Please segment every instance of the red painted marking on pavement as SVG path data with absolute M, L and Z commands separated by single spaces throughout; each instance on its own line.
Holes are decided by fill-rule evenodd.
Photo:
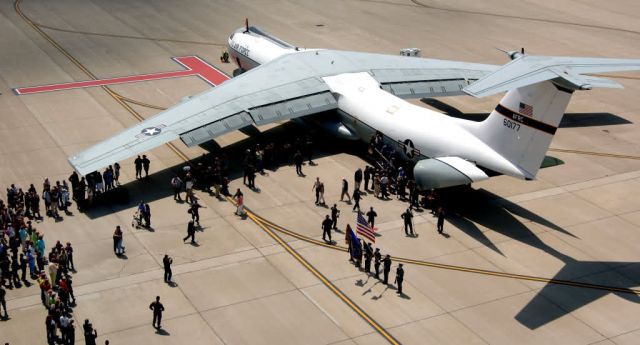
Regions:
M 197 76 L 214 87 L 229 79 L 227 75 L 198 57 L 194 56 L 181 57 L 172 58 L 177 62 L 186 68 L 186 70 L 137 75 L 87 81 L 52 84 L 48 85 L 19 88 L 14 88 L 14 92 L 19 95 L 31 94 L 36 93 L 92 87 L 119 84 L 126 83 L 164 79 L 191 76 Z
M 219 85 L 230 78 L 226 74 L 210 64 L 196 56 L 189 56 L 185 57 L 178 57 L 173 59 L 188 69 L 192 71 L 205 81 L 214 86 Z

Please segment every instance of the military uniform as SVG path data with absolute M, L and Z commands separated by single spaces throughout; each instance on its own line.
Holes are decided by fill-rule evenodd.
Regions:
M 381 262 L 381 254 L 378 247 L 376 249 L 373 255 L 374 257 L 374 261 L 375 275 L 378 280 L 379 278 L 379 270 Z

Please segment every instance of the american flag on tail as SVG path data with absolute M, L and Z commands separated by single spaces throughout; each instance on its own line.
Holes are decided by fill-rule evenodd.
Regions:
M 375 235 L 373 230 L 363 216 L 362 213 L 358 212 L 357 219 L 357 225 L 356 232 L 360 235 L 366 238 L 370 241 L 375 243 Z
M 531 117 L 533 117 L 533 107 L 530 105 L 520 102 L 519 105 L 519 113 Z

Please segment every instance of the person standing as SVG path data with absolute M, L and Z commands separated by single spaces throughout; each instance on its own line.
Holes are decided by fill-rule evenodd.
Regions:
M 378 248 L 376 248 L 374 254 L 373 253 L 374 258 L 374 262 L 375 274 L 376 279 L 380 279 L 379 276 L 379 270 L 381 262 L 381 256 L 380 249 Z
M 371 263 L 373 256 L 373 251 L 371 243 L 364 243 L 364 249 L 365 267 L 365 271 L 367 274 L 371 273 Z
M 93 328 L 92 324 L 90 323 L 88 319 L 85 319 L 85 321 L 83 325 L 83 330 L 85 341 L 85 345 L 96 345 L 96 338 L 98 337 L 97 332 L 97 330 Z
M 57 331 L 56 333 L 57 327 L 56 322 L 53 318 L 52 315 L 47 315 L 45 321 L 46 332 L 47 340 L 48 344 L 53 345 L 55 345 L 55 343 L 57 339 Z
M 184 183 L 185 185 L 185 202 L 190 203 L 194 202 L 194 198 L 195 198 L 193 190 L 194 184 L 195 183 L 194 178 L 191 174 L 191 172 L 188 172 L 185 177 Z
M 350 262 L 354 262 L 354 250 L 352 238 L 351 236 L 352 230 L 349 224 L 348 223 L 345 229 L 345 244 L 347 245 L 349 256 L 349 260 Z
M 317 177 L 312 188 L 312 191 L 315 191 L 315 204 L 318 205 L 319 205 L 320 197 L 320 189 L 321 183 L 319 177 Z
M 67 328 L 67 344 L 70 345 L 74 345 L 75 343 L 75 329 L 74 320 L 70 318 L 69 325 Z
M 23 253 L 21 253 L 20 256 L 19 261 L 19 265 L 21 272 L 21 280 L 22 282 L 26 282 L 27 261 L 27 259 L 25 258 Z
M 367 191 L 369 190 L 369 182 L 371 178 L 372 174 L 372 169 L 370 166 L 366 166 L 364 172 L 364 190 Z
M 414 236 L 412 220 L 413 216 L 413 215 L 410 209 L 407 209 L 401 216 L 401 217 L 404 221 L 404 231 L 407 236 L 409 235 L 409 230 L 412 236 L 413 234 Z
M 151 222 L 151 214 L 150 207 L 148 203 L 144 203 L 143 208 L 144 209 L 143 216 L 145 222 L 145 226 L 148 230 L 150 228 Z
M 150 161 L 145 154 L 144 156 L 143 154 L 142 159 L 142 163 L 145 173 L 145 177 L 148 177 L 148 174 L 150 165 Z
M 342 181 L 341 197 L 340 201 L 343 201 L 344 196 L 346 195 L 347 198 L 349 203 L 351 202 L 351 198 L 349 194 L 348 187 L 348 182 L 347 180 L 343 178 Z
M 438 215 L 437 224 L 437 230 L 439 234 L 442 234 L 443 232 L 443 228 L 445 217 L 445 212 L 443 208 L 444 207 L 439 207 L 438 210 L 437 217 Z
M 358 212 L 360 212 L 360 207 L 359 202 L 361 198 L 360 192 L 358 188 L 356 188 L 353 193 L 353 199 L 355 203 L 354 202 L 353 211 L 354 211 L 357 209 Z
M 120 166 L 118 162 L 115 162 L 113 166 L 114 170 L 114 178 L 115 184 L 116 186 L 120 186 L 119 178 L 120 176 Z
M 116 226 L 116 228 L 113 235 L 113 249 L 115 254 L 119 256 L 120 255 L 125 252 L 123 250 L 121 251 L 123 237 L 123 233 L 120 227 L 121 226 Z
M 375 219 L 377 217 L 377 213 L 374 211 L 373 207 L 370 207 L 370 209 L 366 214 L 368 223 L 372 230 L 374 229 Z
M 355 258 L 355 266 L 360 270 L 362 270 L 363 252 L 362 243 L 365 241 L 361 239 L 355 244 L 356 253 Z
M 59 328 L 60 328 L 62 344 L 68 344 L 68 335 L 70 322 L 70 318 L 65 314 L 63 313 L 59 318 Z
M 141 178 L 142 170 L 142 159 L 139 154 L 136 159 L 134 161 L 136 176 L 136 178 Z
M 303 172 L 302 171 L 303 157 L 300 151 L 298 151 L 294 154 L 293 158 L 296 169 L 296 172 L 298 176 L 304 176 Z
M 383 274 L 384 278 L 383 281 L 384 284 L 388 284 L 388 278 L 391 268 L 392 261 L 391 260 L 390 255 L 387 254 L 383 260 L 382 259 L 383 267 Z
M 360 186 L 363 178 L 363 174 L 362 169 L 358 168 L 354 174 L 354 178 L 355 186 L 356 189 L 360 189 Z
M 68 265 L 70 270 L 76 272 L 75 267 L 73 259 L 73 251 L 74 251 L 70 242 L 67 242 L 66 245 L 67 246 L 63 249 L 66 251 L 67 255 Z
M 337 209 L 337 205 L 335 203 L 331 208 L 331 215 L 332 225 L 332 229 L 337 230 L 337 221 L 339 217 L 340 213 L 341 212 Z
M 150 304 L 149 309 L 153 311 L 153 318 L 152 325 L 160 330 L 161 326 L 162 313 L 165 309 L 161 302 L 160 301 L 160 296 L 156 296 L 156 297 L 155 301 Z M 157 327 L 156 327 L 156 323 L 157 323 Z
M 326 215 L 326 216 L 321 225 L 323 232 L 322 238 L 326 241 L 326 237 L 327 235 L 329 239 L 329 243 L 332 243 L 331 235 L 331 231 L 333 223 L 329 215 Z
M 404 272 L 403 265 L 404 264 L 400 263 L 396 271 L 396 275 L 395 282 L 397 285 L 397 292 L 398 294 L 402 294 L 402 285 L 404 276 Z
M 191 244 L 196 244 L 195 237 L 196 228 L 195 230 L 194 220 L 190 220 L 187 227 L 187 235 L 183 240 L 184 243 L 187 239 L 191 238 Z
M 166 254 L 165 255 L 163 259 L 164 273 L 164 282 L 167 283 L 171 282 L 172 275 L 171 264 L 173 263 L 173 259 Z
M 174 194 L 174 200 L 178 201 L 182 201 L 180 193 L 182 188 L 183 183 L 179 176 L 178 177 L 177 175 L 172 178 L 171 182 L 171 186 L 173 190 Z
M 239 187 L 236 192 L 233 196 L 233 197 L 236 201 L 236 203 L 237 209 L 235 214 L 239 216 L 244 216 L 244 211 L 243 194 L 240 189 Z
M 8 318 L 8 310 L 6 304 L 6 290 L 5 290 L 3 285 L 0 285 L 0 311 L 1 313 L 3 308 L 4 310 L 4 314 L 3 318 L 6 319 Z

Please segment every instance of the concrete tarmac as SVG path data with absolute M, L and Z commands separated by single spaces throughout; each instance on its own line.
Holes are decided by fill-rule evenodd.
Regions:
M 78 325 L 90 318 L 99 334 L 98 343 L 125 344 L 387 344 L 383 331 L 402 344 L 636 344 L 640 338 L 640 298 L 636 293 L 584 288 L 461 270 L 451 266 L 632 289 L 640 288 L 640 130 L 640 73 L 617 73 L 624 90 L 597 90 L 576 93 L 548 153 L 565 164 L 541 170 L 535 182 L 497 176 L 459 195 L 460 206 L 445 223 L 446 238 L 435 231 L 435 219 L 427 212 L 415 213 L 416 238 L 403 236 L 400 215 L 407 205 L 397 200 L 381 201 L 368 194 L 360 204 L 377 209 L 378 245 L 385 254 L 446 266 L 405 264 L 404 296 L 349 265 L 346 254 L 312 242 L 321 238 L 320 222 L 330 210 L 315 206 L 311 188 L 316 175 L 325 181 L 327 204 L 337 203 L 342 212 L 339 225 L 356 222 L 350 205 L 339 201 L 341 178 L 352 180 L 353 172 L 366 163 L 350 152 L 319 148 L 315 166 L 304 165 L 305 178 L 296 176 L 294 167 L 286 165 L 257 178 L 259 193 L 250 191 L 236 178 L 230 189 L 243 188 L 246 204 L 256 215 L 300 235 L 295 237 L 276 231 L 294 252 L 314 268 L 305 266 L 254 221 L 234 216 L 235 206 L 199 191 L 202 231 L 197 232 L 198 247 L 181 243 L 188 219 L 187 206 L 171 199 L 169 184 L 170 174 L 217 145 L 189 148 L 176 141 L 180 154 L 165 145 L 150 152 L 151 180 L 135 181 L 132 160 L 122 161 L 122 181 L 133 197 L 131 204 L 70 215 L 58 223 L 49 218 L 36 224 L 50 247 L 57 240 L 73 242 L 78 273 L 73 276 L 78 304 L 73 313 Z M 20 96 L 11 91 L 15 87 L 67 82 L 177 70 L 181 68 L 170 58 L 195 54 L 231 75 L 234 66 L 218 62 L 228 35 L 248 20 L 294 45 L 396 54 L 404 47 L 420 47 L 424 57 L 502 64 L 508 58 L 493 47 L 509 50 L 523 48 L 531 54 L 640 58 L 640 3 L 631 0 L 518 2 L 497 0 L 479 2 L 414 0 L 242 1 L 213 2 L 200 0 L 170 1 L 23 0 L 0 5 L 0 186 L 18 185 L 25 190 L 32 182 L 39 191 L 46 176 L 52 181 L 67 179 L 71 172 L 67 157 L 173 104 L 210 87 L 196 76 Z M 0 322 L 0 341 L 15 344 L 45 343 L 45 309 L 40 305 L 38 286 L 8 290 L 9 320 Z M 488 113 L 499 100 L 498 96 L 479 100 L 468 97 L 441 98 L 448 108 L 473 117 Z M 129 226 L 137 200 L 151 201 L 153 232 Z M 244 133 L 234 132 L 215 139 L 224 152 L 239 152 L 253 141 Z M 162 333 L 153 330 L 148 305 L 159 294 L 166 308 Z M 295 136 L 300 128 L 287 123 L 259 128 L 265 137 Z M 125 231 L 126 259 L 113 256 L 111 236 L 117 224 Z M 174 258 L 174 287 L 162 283 L 162 258 L 166 253 Z M 314 274 L 314 269 L 381 328 L 377 329 Z M 334 233 L 335 245 L 344 246 L 344 234 Z M 76 328 L 76 339 L 82 343 L 81 327 Z

